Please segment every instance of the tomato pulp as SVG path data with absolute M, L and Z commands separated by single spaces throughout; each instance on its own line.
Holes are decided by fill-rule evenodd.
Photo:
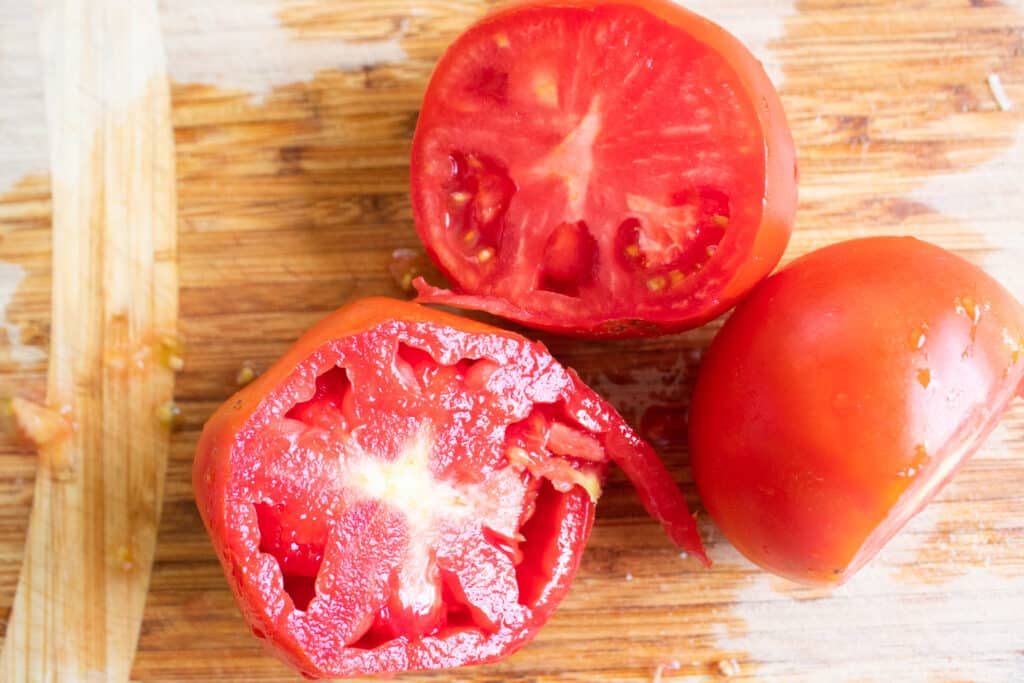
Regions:
M 748 558 L 770 571 L 804 583 L 840 583 L 868 562 L 891 537 L 939 491 L 993 429 L 1015 394 L 1024 388 L 1024 309 L 1006 289 L 978 268 L 939 247 L 911 238 L 871 238 L 836 244 L 808 254 L 767 280 L 742 302 L 711 344 L 700 369 L 689 416 L 691 463 L 701 499 L 724 534 Z
M 666 1 L 530 3 L 499 12 L 470 28 L 448 49 L 435 70 L 420 113 L 411 155 L 411 188 L 417 229 L 430 254 L 458 291 L 448 292 L 418 281 L 419 300 L 485 310 L 531 326 L 584 336 L 633 336 L 693 328 L 728 309 L 776 265 L 788 241 L 796 206 L 796 167 L 793 143 L 779 99 L 761 65 L 737 40 L 716 25 Z
M 311 330 L 267 372 L 224 404 L 205 426 L 194 466 L 194 485 L 199 508 L 237 600 L 254 633 L 305 675 L 332 677 L 448 667 L 491 661 L 518 649 L 536 633 L 566 593 L 593 522 L 594 507 L 609 460 L 617 462 L 637 486 L 646 506 L 680 546 L 706 559 L 684 499 L 651 447 L 637 437 L 611 408 L 538 345 L 511 333 L 408 303 L 379 299 L 355 303 L 336 312 Z

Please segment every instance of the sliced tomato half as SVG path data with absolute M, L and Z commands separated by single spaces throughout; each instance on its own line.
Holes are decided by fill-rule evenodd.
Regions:
M 420 113 L 411 155 L 411 188 L 417 229 L 434 261 L 454 286 L 454 293 L 418 282 L 419 300 L 485 310 L 535 327 L 584 336 L 629 336 L 668 332 L 698 326 L 728 309 L 776 266 L 789 239 L 796 208 L 796 165 L 793 143 L 778 96 L 759 62 L 733 37 L 713 23 L 663 0 L 621 0 L 614 2 L 549 2 L 516 6 L 481 20 L 455 41 L 437 65 Z
M 619 463 L 636 484 L 646 506 L 680 546 L 706 560 L 685 500 L 651 447 L 634 435 L 618 415 L 541 346 L 508 332 L 412 304 L 388 300 L 365 300 L 337 311 L 309 332 L 266 373 L 224 404 L 205 426 L 194 466 L 194 485 L 199 508 L 237 600 L 252 629 L 282 657 L 309 677 L 333 677 L 449 667 L 498 659 L 521 647 L 537 632 L 566 593 L 592 525 L 594 509 L 609 460 Z

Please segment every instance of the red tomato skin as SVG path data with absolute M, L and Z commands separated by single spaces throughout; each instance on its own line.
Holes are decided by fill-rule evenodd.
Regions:
M 855 240 L 832 245 L 802 257 L 766 281 L 739 306 L 711 344 L 700 370 L 689 415 L 691 462 L 701 499 L 724 534 L 749 560 L 774 573 L 802 583 L 841 584 L 867 563 L 904 524 L 927 504 L 992 431 L 1024 380 L 1024 309 L 1004 287 L 974 265 L 938 247 L 912 238 L 885 237 Z
M 418 171 L 424 164 L 421 127 L 414 135 L 410 161 L 414 219 L 421 239 L 430 257 L 453 287 L 452 291 L 428 285 L 421 276 L 414 283 L 419 294 L 417 301 L 480 310 L 544 331 L 587 339 L 639 338 L 676 333 L 699 327 L 731 309 L 774 269 L 781 259 L 791 236 L 797 208 L 798 163 L 795 146 L 780 98 L 760 61 L 734 36 L 717 24 L 669 0 L 524 0 L 495 11 L 468 29 L 464 35 L 487 30 L 489 24 L 526 7 L 570 7 L 589 8 L 613 5 L 635 6 L 695 36 L 722 56 L 739 76 L 751 101 L 757 103 L 757 112 L 764 134 L 764 156 L 765 176 L 762 221 L 753 238 L 736 260 L 738 264 L 719 289 L 683 312 L 666 310 L 662 316 L 626 316 L 608 319 L 570 319 L 530 308 L 522 303 L 495 296 L 479 295 L 460 289 L 460 274 L 446 267 L 433 244 L 416 191 Z M 449 61 L 458 59 L 457 42 L 447 50 L 435 68 L 435 74 L 446 68 Z M 442 95 L 437 90 L 437 79 L 431 79 L 424 97 L 425 103 Z
M 520 335 L 414 304 L 387 299 L 366 299 L 345 306 L 310 329 L 272 367 L 224 403 L 204 426 L 193 467 L 193 485 L 198 507 L 240 609 L 252 629 L 271 652 L 310 678 L 381 674 L 486 663 L 509 656 L 532 639 L 568 591 L 594 521 L 595 504 L 578 486 L 560 495 L 554 515 L 557 555 L 544 558 L 548 576 L 521 622 L 486 634 L 474 629 L 434 637 L 398 638 L 372 649 L 347 648 L 337 642 L 328 622 L 320 637 L 315 629 L 299 628 L 298 613 L 283 590 L 275 559 L 261 550 L 253 510 L 251 528 L 238 527 L 238 502 L 232 500 L 232 489 L 252 475 L 236 469 L 235 454 L 245 449 L 257 422 L 270 406 L 289 400 L 280 389 L 321 364 L 325 342 L 356 335 L 391 322 L 438 325 L 441 340 L 448 334 L 465 333 L 481 337 L 476 350 L 501 349 L 506 340 L 527 343 Z M 636 437 L 608 405 L 586 388 L 572 370 L 561 374 L 567 408 L 586 422 L 607 431 L 606 450 L 637 480 L 645 506 L 663 524 L 672 539 L 707 561 L 683 497 L 649 445 Z M 554 362 L 541 345 L 533 344 L 525 362 L 542 368 Z M 386 552 L 387 539 L 363 539 L 365 552 Z

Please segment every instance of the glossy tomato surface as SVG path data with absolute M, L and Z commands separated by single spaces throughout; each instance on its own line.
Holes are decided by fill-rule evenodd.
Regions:
M 538 345 L 516 335 L 409 303 L 376 298 L 346 306 L 317 325 L 262 376 L 226 402 L 205 426 L 194 465 L 194 487 L 199 508 L 236 599 L 255 634 L 307 677 L 334 677 L 448 667 L 491 661 L 517 650 L 537 632 L 566 593 L 587 539 L 608 461 L 618 462 L 636 485 L 646 506 L 683 549 L 704 555 L 684 499 L 651 447 L 637 437 L 612 409 Z
M 833 245 L 800 258 L 761 285 L 741 303 L 710 346 L 700 371 L 690 412 L 691 463 L 702 500 L 718 526 L 744 555 L 772 572 L 803 582 L 842 582 L 859 569 L 936 494 L 993 429 L 1024 380 L 1024 309 L 1006 289 L 977 267 L 943 249 L 913 238 L 860 239 Z
M 430 254 L 456 289 L 450 292 L 417 282 L 421 300 L 484 310 L 537 328 L 590 337 L 647 335 L 695 327 L 728 309 L 775 266 L 787 244 L 796 208 L 796 167 L 793 143 L 778 96 L 759 62 L 732 36 L 713 23 L 667 1 L 526 3 L 501 11 L 472 26 L 448 49 L 434 72 L 419 116 L 411 157 L 411 188 L 417 229 Z

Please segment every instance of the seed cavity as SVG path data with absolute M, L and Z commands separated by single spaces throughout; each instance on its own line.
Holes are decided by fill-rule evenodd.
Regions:
M 451 176 L 448 185 L 448 198 L 444 218 L 444 222 L 456 244 L 461 244 L 467 256 L 482 264 L 493 259 L 500 244 L 504 225 L 504 218 L 516 188 L 507 170 L 498 160 L 483 155 L 455 151 L 450 154 Z
M 638 280 L 649 292 L 659 292 L 670 286 L 677 287 L 692 275 L 699 272 L 717 253 L 731 218 L 729 197 L 713 187 L 697 187 L 679 191 L 662 198 L 631 194 L 626 197 L 627 208 L 634 215 L 620 223 L 616 237 L 616 253 L 622 254 L 622 265 L 636 274 Z
M 599 256 L 599 246 L 585 221 L 561 222 L 551 231 L 545 244 L 539 284 L 540 289 L 574 297 L 579 296 L 579 290 L 592 284 Z

